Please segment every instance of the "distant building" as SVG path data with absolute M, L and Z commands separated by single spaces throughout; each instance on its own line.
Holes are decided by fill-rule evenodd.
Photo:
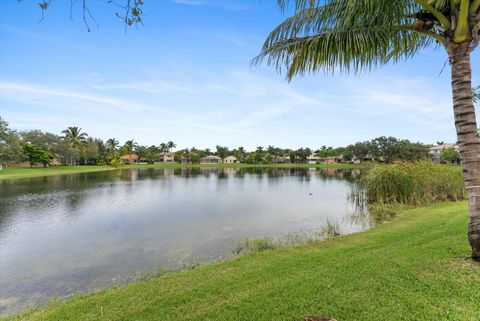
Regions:
M 139 160 L 139 156 L 136 154 L 126 154 L 121 156 L 121 160 L 126 164 L 137 164 Z
M 314 154 L 312 154 L 308 156 L 307 159 L 308 164 L 316 164 L 320 159 L 319 157 Z
M 182 164 L 187 165 L 185 164 L 190 164 L 191 162 L 190 158 L 185 156 L 181 156 L 180 160 L 180 164 Z
M 223 162 L 221 158 L 217 156 L 213 155 L 209 155 L 209 156 L 204 157 L 200 159 L 200 164 L 220 164 Z
M 234 156 L 229 156 L 223 159 L 223 163 L 230 164 L 232 164 L 239 163 L 238 159 Z
M 324 164 L 334 164 L 341 163 L 343 160 L 342 156 L 329 156 L 324 158 L 323 161 Z
M 458 145 L 456 144 L 444 144 L 440 145 L 434 146 L 430 148 L 430 153 L 433 162 L 438 162 L 438 164 L 441 160 L 440 158 L 442 150 L 449 148 L 453 148 L 457 151 L 459 151 Z
M 175 154 L 172 152 L 162 152 L 160 153 L 159 154 L 159 161 L 162 163 L 173 163 L 176 161 L 174 160 Z
M 279 164 L 290 163 L 291 161 L 289 156 L 273 156 L 271 162 L 275 164 Z

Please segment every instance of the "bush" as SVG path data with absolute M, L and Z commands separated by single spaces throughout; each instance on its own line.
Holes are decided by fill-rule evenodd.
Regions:
M 120 167 L 124 165 L 123 161 L 119 158 L 114 158 L 110 163 L 111 166 L 116 168 L 119 167 Z
M 419 162 L 415 163 L 402 163 L 390 165 L 377 165 L 370 170 L 364 179 L 367 197 L 369 203 L 398 203 L 410 205 L 425 205 L 432 202 L 448 200 L 455 201 L 464 199 L 466 196 L 466 192 L 461 167 L 435 164 L 427 162 Z

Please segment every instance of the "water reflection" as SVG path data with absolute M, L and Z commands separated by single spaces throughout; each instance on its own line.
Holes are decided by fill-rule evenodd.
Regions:
M 328 222 L 339 222 L 342 233 L 349 233 L 368 228 L 367 224 L 348 219 L 355 209 L 347 200 L 348 191 L 353 187 L 360 171 L 274 168 L 171 168 L 151 169 L 133 169 L 27 179 L 0 181 L 0 313 L 15 311 L 30 303 L 43 303 L 52 295 L 63 296 L 79 291 L 108 286 L 129 280 L 133 271 L 151 271 L 160 266 L 173 266 L 180 262 L 217 260 L 229 254 L 236 241 L 251 237 L 279 237 L 300 231 L 314 231 Z

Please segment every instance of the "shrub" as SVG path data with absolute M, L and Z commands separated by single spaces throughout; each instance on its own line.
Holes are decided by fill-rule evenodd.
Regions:
M 124 165 L 123 161 L 119 158 L 115 158 L 111 160 L 110 164 L 111 166 L 116 168 Z
M 378 165 L 370 169 L 363 182 L 366 189 L 367 198 L 369 203 L 400 203 L 410 205 L 423 205 L 438 201 L 448 200 L 455 201 L 465 199 L 466 193 L 462 172 L 460 167 L 435 164 L 428 162 L 418 162 L 416 163 L 402 163 L 390 165 Z

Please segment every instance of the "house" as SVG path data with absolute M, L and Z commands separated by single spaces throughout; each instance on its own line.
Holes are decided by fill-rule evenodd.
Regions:
M 459 151 L 458 145 L 456 144 L 444 144 L 440 145 L 434 146 L 430 148 L 430 153 L 433 162 L 440 162 L 440 160 L 441 152 L 445 149 L 449 148 L 453 148 L 457 151 Z
M 341 163 L 343 159 L 341 156 L 329 156 L 324 158 L 323 161 L 324 164 L 334 164 Z
M 223 162 L 221 158 L 217 156 L 213 155 L 209 155 L 209 156 L 204 157 L 200 159 L 200 164 L 220 164 Z
M 223 159 L 223 163 L 230 164 L 234 164 L 239 163 L 238 159 L 234 156 L 229 156 Z
M 136 154 L 126 154 L 121 156 L 121 160 L 126 164 L 137 164 L 139 160 L 139 156 Z
M 308 164 L 316 164 L 320 159 L 319 157 L 314 154 L 312 154 L 308 156 L 307 159 Z
M 290 163 L 291 161 L 289 156 L 273 156 L 271 162 L 275 164 L 277 164 Z
M 174 160 L 175 154 L 171 152 L 162 152 L 160 153 L 159 154 L 159 161 L 162 163 L 173 163 L 176 161 Z
M 191 162 L 190 158 L 185 156 L 181 156 L 180 160 L 180 164 L 190 164 Z

